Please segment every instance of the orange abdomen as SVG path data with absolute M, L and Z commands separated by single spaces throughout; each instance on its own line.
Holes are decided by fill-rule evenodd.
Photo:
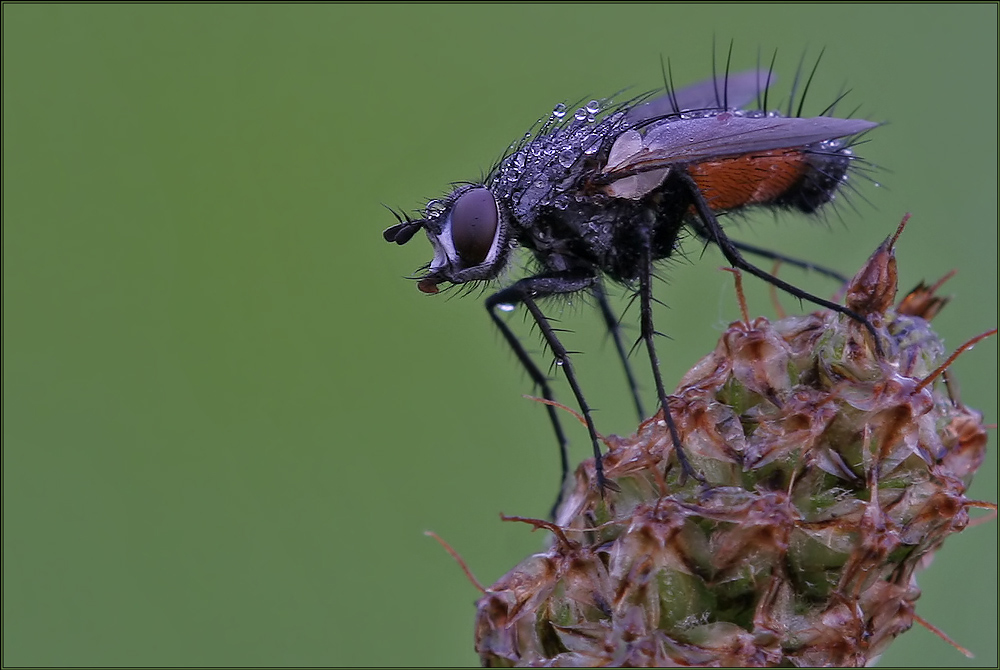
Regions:
M 693 178 L 708 204 L 715 211 L 723 211 L 756 204 L 765 204 L 779 197 L 796 184 L 808 168 L 805 153 L 800 149 L 778 149 L 729 158 L 707 161 L 687 166 L 687 170 Z

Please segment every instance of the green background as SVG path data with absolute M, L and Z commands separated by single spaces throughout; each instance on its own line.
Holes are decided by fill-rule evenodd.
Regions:
M 734 41 L 737 69 L 778 46 L 779 91 L 786 91 L 802 50 L 827 49 L 806 110 L 817 114 L 846 82 L 861 116 L 886 122 L 858 152 L 885 169 L 879 181 L 825 221 L 761 213 L 740 224 L 733 236 L 853 272 L 907 211 L 915 214 L 898 247 L 902 288 L 959 269 L 947 290 L 956 297 L 935 323 L 950 348 L 997 324 L 997 7 L 979 6 L 343 6 L 3 6 L 3 665 L 473 665 L 473 588 L 424 529 L 433 529 L 457 547 L 483 582 L 493 581 L 544 541 L 521 525 L 501 524 L 497 513 L 545 516 L 558 478 L 556 452 L 542 408 L 521 397 L 531 386 L 489 323 L 480 299 L 423 296 L 404 277 L 431 257 L 422 235 L 404 248 L 384 244 L 380 231 L 394 220 L 380 203 L 412 209 L 454 180 L 473 179 L 555 103 L 660 85 L 660 54 L 670 57 L 679 83 L 709 76 L 712 37 Z M 997 522 L 952 537 L 923 577 L 918 612 L 979 655 L 971 662 L 921 628 L 904 635 L 883 658 L 883 665 L 997 664 Z M 668 265 L 658 326 L 674 339 L 660 343 L 666 380 L 677 381 L 737 315 L 730 276 L 712 249 L 700 263 L 694 246 L 690 262 Z M 567 336 L 603 431 L 625 433 L 635 426 L 617 364 L 592 312 L 575 304 L 555 312 L 574 333 Z M 997 422 L 997 344 L 992 338 L 954 364 L 964 400 Z M 996 435 L 971 497 L 997 500 Z M 831 283 L 785 268 L 783 276 L 817 292 L 833 293 Z M 747 280 L 752 311 L 774 313 L 761 282 Z M 586 433 L 572 426 L 576 460 L 587 455 Z

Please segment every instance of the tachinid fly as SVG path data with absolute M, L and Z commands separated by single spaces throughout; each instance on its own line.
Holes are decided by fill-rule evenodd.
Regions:
M 717 216 L 753 207 L 813 212 L 832 200 L 845 183 L 855 157 L 850 148 L 857 137 L 878 125 L 870 121 L 819 116 L 805 119 L 788 104 L 787 113 L 767 112 L 766 91 L 773 78 L 770 70 L 755 70 L 710 80 L 657 97 L 643 96 L 620 104 L 594 100 L 572 111 L 560 103 L 538 128 L 508 150 L 483 181 L 458 184 L 444 199 L 430 201 L 417 219 L 397 213 L 398 223 L 383 232 L 386 241 L 404 244 L 423 228 L 434 248 L 434 257 L 417 281 L 420 291 L 437 294 L 439 285 L 497 280 L 516 248 L 527 248 L 534 258 L 534 273 L 490 295 L 485 302 L 490 316 L 544 398 L 554 400 L 549 380 L 499 313 L 519 304 L 527 309 L 572 389 L 591 436 L 599 485 L 606 487 L 597 432 L 570 356 L 538 304 L 542 298 L 588 291 L 599 307 L 625 369 L 640 420 L 646 418 L 617 321 L 606 296 L 605 280 L 633 289 L 640 306 L 640 337 L 650 359 L 658 397 L 683 474 L 702 480 L 688 462 L 669 410 L 654 343 L 653 302 L 654 265 L 677 251 L 682 228 L 718 248 L 732 266 L 759 277 L 794 296 L 846 314 L 867 325 L 864 319 L 846 308 L 810 294 L 755 267 L 743 257 L 744 252 L 812 268 L 841 279 L 837 273 L 728 239 Z M 561 450 L 563 485 L 569 472 L 567 440 L 554 406 L 545 405 Z M 761 110 L 743 109 L 756 99 Z

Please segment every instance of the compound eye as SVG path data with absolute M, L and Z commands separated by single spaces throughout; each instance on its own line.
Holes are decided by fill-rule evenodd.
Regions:
M 498 225 L 498 213 L 495 198 L 487 188 L 476 188 L 465 193 L 458 198 L 451 212 L 451 233 L 455 249 L 466 266 L 470 267 L 482 263 L 487 257 L 495 239 Z

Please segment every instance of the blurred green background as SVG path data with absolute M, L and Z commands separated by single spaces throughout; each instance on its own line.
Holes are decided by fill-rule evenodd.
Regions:
M 903 289 L 959 268 L 947 290 L 956 297 L 936 323 L 949 348 L 997 324 L 997 6 L 693 6 L 3 5 L 3 662 L 4 666 L 343 665 L 473 665 L 473 588 L 424 529 L 433 529 L 457 547 L 483 582 L 493 581 L 544 542 L 522 525 L 501 524 L 497 513 L 545 516 L 558 478 L 556 449 L 542 407 L 520 397 L 532 390 L 474 296 L 459 300 L 421 295 L 405 277 L 431 256 L 422 236 L 402 249 L 382 242 L 380 231 L 394 220 L 380 203 L 412 209 L 456 180 L 473 179 L 555 103 L 660 85 L 659 55 L 670 56 L 678 83 L 709 76 L 712 37 L 735 42 L 735 68 L 753 67 L 757 51 L 778 48 L 779 91 L 786 92 L 802 51 L 827 49 L 805 111 L 818 114 L 846 82 L 853 92 L 839 110 L 886 122 L 858 152 L 883 168 L 884 189 L 858 183 L 864 196 L 823 221 L 761 213 L 738 225 L 733 236 L 853 272 L 908 210 L 915 215 L 898 246 Z M 978 654 L 972 662 L 919 627 L 902 637 L 883 658 L 883 666 L 997 665 L 997 524 L 993 521 L 952 538 L 923 577 L 918 612 Z M 693 245 L 692 262 L 669 265 L 657 294 L 671 307 L 658 315 L 665 376 L 671 383 L 712 346 L 724 325 L 737 317 L 730 276 L 713 250 L 700 261 Z M 577 303 L 560 311 L 581 375 L 602 432 L 629 432 L 635 425 L 618 366 L 592 312 Z M 992 338 L 954 364 L 964 400 L 997 422 L 997 343 Z M 996 434 L 971 496 L 997 501 Z M 785 268 L 783 276 L 824 295 L 834 292 L 829 282 Z M 747 280 L 752 311 L 773 314 L 766 289 Z M 572 425 L 575 459 L 590 449 L 584 431 Z

